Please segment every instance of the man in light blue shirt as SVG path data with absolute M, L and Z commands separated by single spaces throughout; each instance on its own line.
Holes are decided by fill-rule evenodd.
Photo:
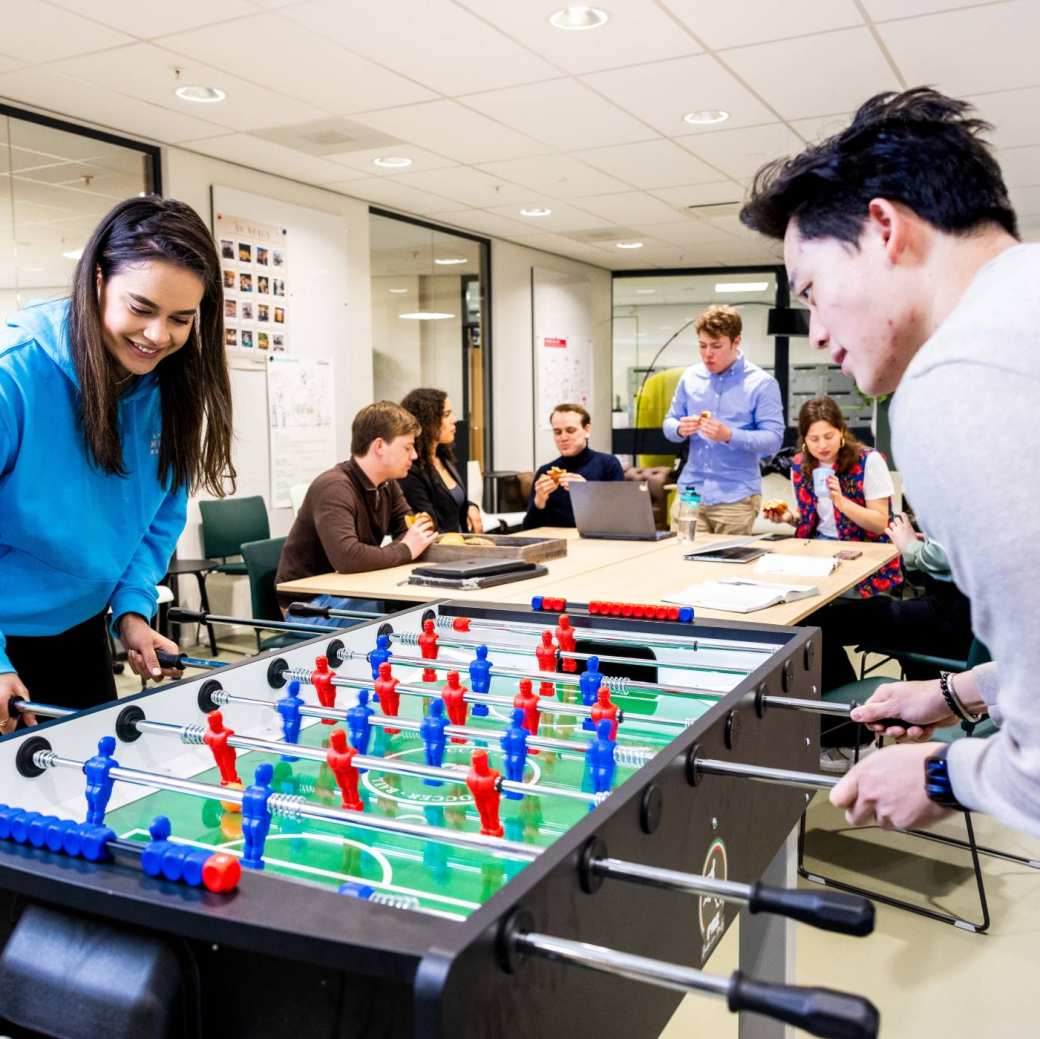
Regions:
M 740 350 L 742 324 L 739 312 L 731 306 L 715 305 L 703 312 L 696 325 L 701 361 L 684 371 L 663 424 L 664 436 L 677 443 L 690 439 L 689 457 L 679 479 L 680 489 L 696 488 L 702 500 L 696 529 L 700 532 L 742 535 L 751 533 L 761 502 L 760 458 L 773 456 L 782 446 L 784 424 L 780 392 L 777 380 L 747 359 Z

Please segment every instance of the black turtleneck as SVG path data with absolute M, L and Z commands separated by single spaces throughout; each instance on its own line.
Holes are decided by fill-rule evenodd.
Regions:
M 587 481 L 615 481 L 625 479 L 621 464 L 613 455 L 593 450 L 587 446 L 578 454 L 570 457 L 562 456 L 539 467 L 534 475 L 527 512 L 523 524 L 525 529 L 543 526 L 554 527 L 575 527 L 575 520 L 569 492 L 561 487 L 552 492 L 548 498 L 544 509 L 535 509 L 533 483 L 551 468 L 555 466 L 580 475 Z

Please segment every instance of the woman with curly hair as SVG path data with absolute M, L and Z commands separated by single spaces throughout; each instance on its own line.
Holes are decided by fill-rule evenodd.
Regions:
M 480 508 L 466 498 L 466 490 L 456 465 L 451 445 L 455 442 L 456 420 L 447 392 L 432 388 L 421 388 L 410 391 L 401 402 L 402 407 L 413 415 L 422 428 L 414 443 L 418 459 L 406 477 L 397 481 L 413 512 L 428 514 L 439 532 L 465 532 L 482 533 Z

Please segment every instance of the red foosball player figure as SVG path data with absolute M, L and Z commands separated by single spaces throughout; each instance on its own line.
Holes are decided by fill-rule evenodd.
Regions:
M 564 614 L 560 616 L 555 632 L 557 643 L 560 651 L 571 653 L 575 652 L 577 647 L 577 641 L 574 629 L 571 624 L 568 616 Z M 562 657 L 562 671 L 574 674 L 578 669 L 578 660 L 568 657 Z
M 433 619 L 428 619 L 423 622 L 423 631 L 418 638 L 421 657 L 428 660 L 436 660 L 438 656 L 438 641 L 439 637 L 435 629 L 435 623 Z M 431 682 L 436 680 L 436 674 L 433 668 L 425 668 L 423 674 L 423 681 Z
M 471 768 L 467 776 L 466 783 L 472 795 L 477 808 L 481 823 L 481 835 L 500 837 L 504 836 L 504 829 L 499 818 L 499 806 L 501 795 L 499 787 L 500 773 L 490 767 L 487 750 L 474 750 L 471 760 Z
M 336 676 L 329 667 L 328 660 L 326 656 L 318 656 L 315 662 L 315 669 L 311 674 L 310 679 L 317 692 L 318 699 L 321 706 L 328 707 L 335 707 L 336 692 L 331 680 Z M 335 720 L 330 718 L 323 718 L 321 723 L 330 726 L 335 724 Z
M 326 762 L 333 774 L 341 793 L 343 807 L 350 810 L 363 811 L 364 805 L 358 793 L 359 771 L 352 763 L 357 751 L 348 744 L 346 732 L 338 728 L 330 734 L 330 745 L 326 755 Z
M 465 726 L 467 718 L 468 708 L 465 696 L 468 691 L 467 687 L 461 685 L 459 671 L 450 671 L 447 676 L 448 681 L 442 690 L 442 697 L 450 723 L 454 725 Z M 459 737 L 452 737 L 450 742 L 458 744 L 466 743 L 466 739 Z
M 207 715 L 207 728 L 203 736 L 203 741 L 211 751 L 220 774 L 221 787 L 233 784 L 243 784 L 236 770 L 237 751 L 228 742 L 234 731 L 224 726 L 222 714 L 219 710 L 214 710 Z
M 594 728 L 598 730 L 598 723 L 602 720 L 609 720 L 611 724 L 609 739 L 616 740 L 618 727 L 618 707 L 610 700 L 610 691 L 608 687 L 604 686 L 598 690 L 596 703 L 592 706 L 591 717 Z
M 541 636 L 541 642 L 534 651 L 538 662 L 539 669 L 543 671 L 555 672 L 557 668 L 557 650 L 553 640 L 553 632 L 549 629 L 543 629 Z
M 519 683 L 519 690 L 514 698 L 513 706 L 524 711 L 523 727 L 532 735 L 536 736 L 538 732 L 540 716 L 538 705 L 540 701 L 538 695 L 532 691 L 532 682 L 528 679 L 521 679 Z
M 396 717 L 399 711 L 400 695 L 396 690 L 400 680 L 392 676 L 390 662 L 384 662 L 379 665 L 378 672 L 379 676 L 374 683 L 374 690 L 378 698 L 383 714 L 392 717 Z M 397 735 L 401 730 L 394 728 L 387 728 L 383 731 L 388 735 Z

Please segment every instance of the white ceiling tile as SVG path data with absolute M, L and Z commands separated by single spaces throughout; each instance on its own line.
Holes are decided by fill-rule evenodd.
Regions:
M 1032 144 L 1040 144 L 1040 120 L 1036 117 L 1040 107 L 1040 86 L 967 97 L 976 107 L 978 115 L 993 124 L 994 128 L 987 138 L 997 147 L 1006 148 Z
M 719 181 L 720 173 L 694 157 L 690 153 L 671 141 L 656 140 L 622 146 L 588 150 L 575 153 L 575 157 L 616 177 L 635 187 L 649 189 Z
M 612 223 L 568 204 L 557 204 L 552 206 L 552 212 L 548 217 L 538 218 L 537 225 L 543 232 L 565 232 L 608 229 Z M 492 208 L 491 212 L 511 219 L 516 217 L 516 206 L 505 206 Z
M 656 136 L 651 129 L 575 80 L 560 79 L 465 97 L 464 104 L 512 128 L 560 149 L 591 148 L 650 139 Z
M 847 113 L 821 116 L 789 121 L 789 125 L 808 143 L 817 143 L 844 130 L 852 121 L 853 113 Z
M 3 18 L 2 39 L 5 53 L 16 55 L 30 55 L 33 63 L 50 61 L 118 46 L 132 41 L 132 37 L 74 13 L 56 8 L 39 0 L 17 0 L 17 15 L 9 5 Z
M 867 27 L 725 51 L 721 57 L 748 85 L 763 97 L 768 97 L 772 106 L 786 119 L 795 119 L 854 109 L 871 96 L 883 90 L 900 90 L 900 85 Z M 781 9 L 790 10 L 790 4 Z
M 217 25 L 163 38 L 160 42 L 163 47 L 290 96 L 319 103 L 326 111 L 342 114 L 431 100 L 437 95 L 405 77 L 349 52 L 324 33 L 313 32 L 279 14 L 262 14 L 235 23 L 233 30 L 234 46 L 229 46 L 229 26 Z M 272 41 L 277 41 L 277 61 L 258 62 L 258 56 L 271 46 Z
M 232 134 L 201 141 L 193 142 L 187 145 L 191 150 L 303 182 L 321 185 L 345 180 L 343 167 L 329 161 L 294 150 L 248 134 Z
M 286 16 L 370 59 L 445 94 L 454 95 L 543 79 L 560 74 L 553 66 L 470 13 L 446 0 L 382 0 L 377 5 L 368 0 L 318 0 L 287 9 Z M 386 107 L 400 103 L 391 98 Z
M 121 31 L 143 39 L 149 39 L 214 23 L 256 14 L 256 8 L 246 0 L 220 0 L 219 4 L 210 0 L 179 0 L 174 5 L 165 0 L 134 0 L 133 4 L 122 0 L 52 0 L 57 6 L 89 17 Z M 236 30 L 225 30 L 225 40 L 229 31 L 237 34 Z
M 482 164 L 479 168 L 490 174 L 545 194 L 549 198 L 567 199 L 591 196 L 624 190 L 627 184 L 568 155 L 555 155 L 526 159 L 518 159 Z
M 650 193 L 675 208 L 682 209 L 692 206 L 712 205 L 740 201 L 744 195 L 744 188 L 735 181 L 727 180 L 712 183 L 655 189 Z
M 799 153 L 804 147 L 803 141 L 786 124 L 776 123 L 770 125 L 719 132 L 708 135 L 697 135 L 678 139 L 678 143 L 733 178 L 751 176 L 764 164 L 782 155 Z
M 693 110 L 722 109 L 731 115 L 723 126 L 736 127 L 771 122 L 778 116 L 760 101 L 711 55 L 698 55 L 674 60 L 613 70 L 582 77 L 583 82 L 667 136 L 688 134 L 698 129 L 683 121 L 684 114 Z
M 348 182 L 342 186 L 343 192 L 382 206 L 388 206 L 406 212 L 429 215 L 458 210 L 458 202 L 398 183 L 396 178 L 370 178 Z
M 201 119 L 166 110 L 153 104 L 120 95 L 103 87 L 74 80 L 56 73 L 50 65 L 0 75 L 0 95 L 53 112 L 57 115 L 93 123 L 123 133 L 172 144 L 226 133 L 226 128 Z
M 369 176 L 396 176 L 406 172 L 417 172 L 423 170 L 443 169 L 457 165 L 454 161 L 413 145 L 386 144 L 376 148 L 326 155 L 327 159 Z M 411 165 L 405 168 L 395 167 L 382 167 L 375 165 L 374 159 L 387 156 L 408 158 L 412 160 Z
M 980 6 L 987 0 L 959 0 L 860 0 L 869 18 L 876 22 L 892 19 L 910 17 L 960 8 Z M 1004 1 L 1002 0 L 989 0 L 995 3 Z
M 452 100 L 438 101 L 354 115 L 353 120 L 464 163 L 474 163 L 546 154 L 549 148 Z
M 6 72 L 22 66 L 27 63 L 23 60 L 5 55 L 0 55 L 0 73 Z
M 957 95 L 968 93 L 1003 90 L 1040 84 L 1040 71 L 1036 59 L 1036 42 L 1040 27 L 1040 6 L 1033 0 L 1014 0 L 1012 2 L 891 22 L 878 26 L 878 32 L 908 82 L 933 84 L 945 92 Z
M 512 239 L 530 233 L 529 225 L 498 214 L 476 209 L 468 209 L 438 213 L 438 222 L 445 222 L 461 228 L 493 236 Z
M 564 5 L 553 0 L 526 0 L 522 4 L 512 0 L 459 0 L 462 4 L 568 72 L 580 73 L 698 53 L 702 48 L 651 0 L 613 0 L 609 4 L 609 20 L 604 26 L 585 32 L 561 31 L 549 25 L 549 16 Z
M 655 224 L 650 230 L 655 238 L 677 245 L 708 245 L 724 242 L 733 242 L 732 236 L 723 230 L 704 221 L 690 217 L 680 222 L 664 224 Z
M 531 190 L 507 182 L 472 167 L 457 166 L 448 169 L 432 170 L 401 174 L 393 179 L 398 183 L 450 198 L 460 204 L 478 208 L 493 208 L 498 206 L 527 204 L 531 198 Z
M 1040 145 L 1035 145 L 1000 151 L 995 155 L 1001 167 L 1006 185 L 1010 188 L 1040 186 Z
M 114 91 L 185 114 L 198 115 L 228 128 L 244 131 L 318 119 L 328 114 L 322 110 L 235 77 L 151 44 L 138 43 L 100 54 L 69 59 L 50 66 L 57 72 L 106 87 Z M 179 68 L 183 71 L 179 82 L 215 86 L 227 91 L 227 99 L 219 103 L 202 105 L 181 100 L 173 94 L 177 81 L 175 70 Z
M 852 0 L 798 0 L 794 3 L 779 4 L 772 0 L 743 0 L 739 2 L 707 4 L 702 0 L 664 0 L 665 4 L 706 46 L 715 50 L 842 28 L 863 25 L 863 20 Z
M 631 226 L 674 221 L 676 217 L 676 211 L 663 201 L 648 194 L 635 191 L 599 196 L 578 201 L 578 205 L 584 209 L 614 223 Z

